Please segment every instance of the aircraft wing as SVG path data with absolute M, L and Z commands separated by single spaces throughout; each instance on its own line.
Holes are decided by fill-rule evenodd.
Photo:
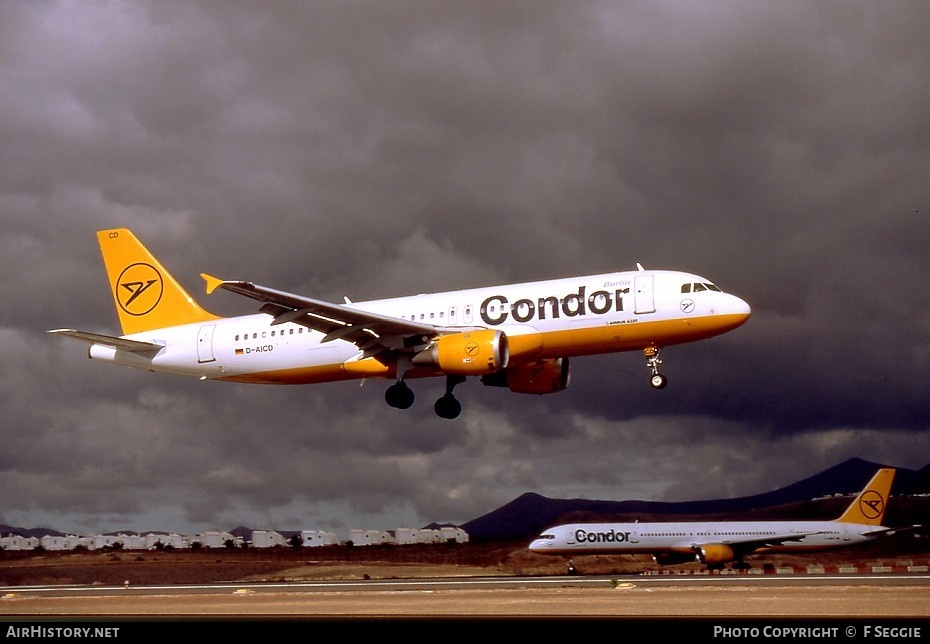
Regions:
M 728 539 L 720 542 L 729 546 L 738 552 L 746 553 L 750 553 L 756 550 L 763 549 L 783 544 L 787 542 L 796 541 L 800 541 L 806 537 L 820 532 L 814 532 L 794 533 L 778 535 L 769 535 L 763 538 L 755 537 L 742 539 L 738 538 Z
M 120 350 L 138 353 L 150 351 L 156 351 L 162 349 L 162 345 L 146 342 L 127 339 L 119 337 L 96 333 L 80 331 L 71 329 L 55 329 L 47 332 L 56 334 L 68 336 L 85 342 L 107 346 Z
M 207 285 L 208 294 L 220 288 L 263 302 L 259 311 L 274 316 L 273 325 L 291 322 L 305 326 L 324 334 L 323 342 L 339 339 L 351 342 L 368 355 L 374 355 L 388 349 L 400 350 L 422 344 L 443 332 L 443 328 L 368 312 L 346 306 L 313 299 L 242 281 L 225 281 L 206 274 L 201 274 Z

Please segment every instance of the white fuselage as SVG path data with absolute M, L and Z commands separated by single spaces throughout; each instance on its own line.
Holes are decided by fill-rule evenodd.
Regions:
M 505 332 L 510 343 L 512 362 L 607 353 L 673 345 L 711 337 L 740 326 L 749 317 L 750 307 L 740 298 L 720 291 L 703 277 L 675 271 L 632 271 L 352 303 L 348 307 L 449 329 L 491 328 Z M 323 343 L 324 334 L 294 323 L 272 325 L 272 316 L 261 313 L 155 330 L 123 337 L 161 345 L 157 352 L 135 353 L 93 344 L 89 356 L 133 367 L 201 378 L 275 384 L 299 384 L 368 377 L 396 377 L 396 365 L 364 357 L 356 345 L 339 339 Z M 436 376 L 436 370 L 411 370 L 407 377 Z
M 634 554 L 691 553 L 701 546 L 716 544 L 737 545 L 743 542 L 782 539 L 787 535 L 798 535 L 798 539 L 751 550 L 755 552 L 810 552 L 854 545 L 871 539 L 865 533 L 874 532 L 877 526 L 827 521 L 751 521 L 753 522 L 617 523 L 561 525 L 547 530 L 530 544 L 529 549 L 534 553 L 559 555 L 604 554 Z

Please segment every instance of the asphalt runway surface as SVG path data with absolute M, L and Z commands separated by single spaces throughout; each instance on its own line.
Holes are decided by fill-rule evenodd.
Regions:
M 0 621 L 37 621 L 79 617 L 87 619 L 180 618 L 329 619 L 558 618 L 687 617 L 710 618 L 824 618 L 929 620 L 925 632 L 930 635 L 930 574 L 837 576 L 676 578 L 648 577 L 609 578 L 603 577 L 462 578 L 243 584 L 232 583 L 191 586 L 107 587 L 96 586 L 10 587 L 0 597 Z

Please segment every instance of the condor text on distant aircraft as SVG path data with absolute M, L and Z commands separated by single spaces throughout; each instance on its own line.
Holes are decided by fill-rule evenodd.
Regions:
M 221 288 L 260 301 L 259 313 L 219 318 L 202 308 L 127 228 L 98 231 L 97 235 L 123 336 L 66 329 L 49 331 L 88 342 L 90 358 L 146 370 L 190 376 L 198 379 L 267 384 L 302 384 L 373 378 L 394 380 L 384 395 L 390 407 L 409 409 L 415 398 L 406 381 L 426 377 L 446 377 L 446 392 L 433 406 L 438 417 L 453 419 L 461 413 L 461 405 L 453 394 L 454 387 L 473 375 L 489 386 L 506 387 L 516 393 L 547 394 L 564 390 L 569 384 L 569 359 L 578 356 L 643 350 L 654 388 L 663 389 L 668 381 L 659 371 L 661 348 L 710 338 L 740 327 L 750 316 L 750 307 L 742 299 L 722 291 L 708 279 L 689 273 L 664 270 L 638 270 L 360 302 L 330 303 L 242 281 L 226 281 L 202 273 L 208 295 Z
M 848 547 L 916 529 L 921 526 L 889 528 L 882 525 L 895 471 L 892 467 L 879 470 L 840 517 L 834 520 L 685 522 L 564 524 L 547 529 L 529 545 L 529 551 L 540 554 L 570 556 L 601 554 L 648 554 L 659 565 L 679 564 L 698 561 L 710 568 L 720 568 L 731 561 L 738 570 L 750 567 L 744 560 L 746 555 L 768 553 L 807 553 Z

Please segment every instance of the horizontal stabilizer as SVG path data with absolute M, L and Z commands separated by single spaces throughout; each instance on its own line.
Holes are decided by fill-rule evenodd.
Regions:
M 156 351 L 163 348 L 161 345 L 147 342 L 132 340 L 114 336 L 89 332 L 80 331 L 69 329 L 55 329 L 47 332 L 55 334 L 63 335 L 93 344 L 97 344 L 114 348 L 120 350 L 139 353 L 140 352 Z
M 884 528 L 862 533 L 863 536 L 872 537 L 889 537 L 916 531 L 921 529 L 923 525 L 912 525 L 910 526 Z

